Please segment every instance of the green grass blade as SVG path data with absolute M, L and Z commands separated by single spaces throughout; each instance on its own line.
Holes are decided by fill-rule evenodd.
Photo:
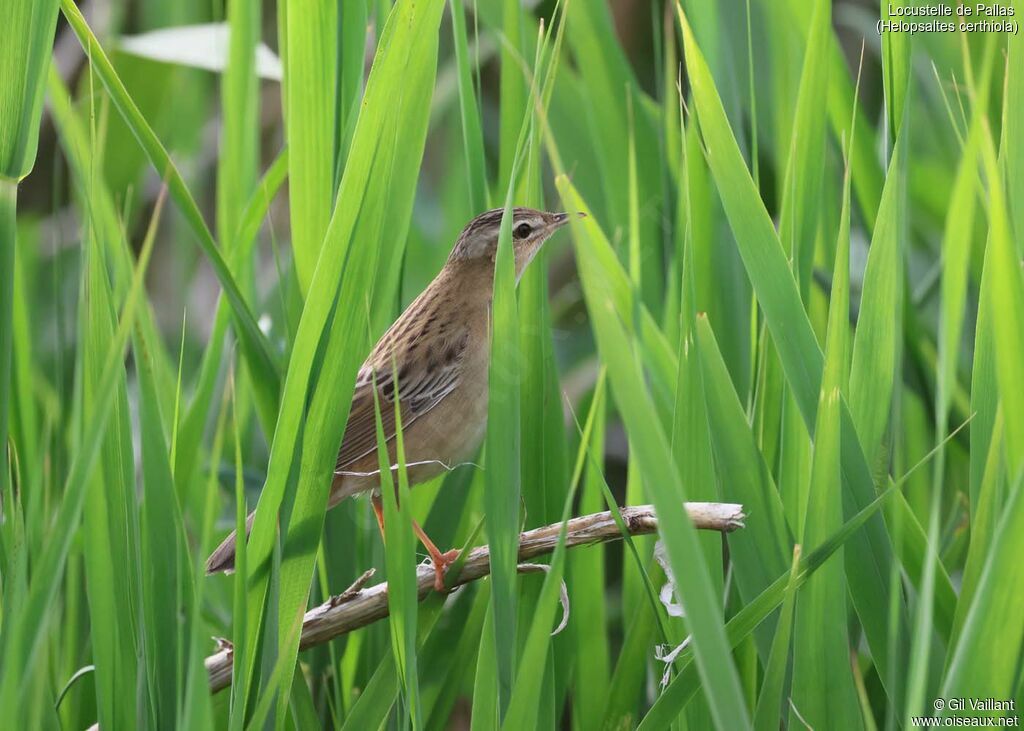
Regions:
M 910 34 L 897 31 L 887 30 L 881 33 L 883 81 L 889 143 L 894 143 L 898 139 L 906 107 L 911 70 L 910 60 L 912 39 Z M 880 2 L 880 16 L 882 20 L 890 21 L 899 19 L 899 15 L 892 12 L 894 8 L 909 8 L 910 3 L 899 0 L 894 3 Z M 884 216 L 879 215 L 880 221 L 884 221 Z
M 748 514 L 760 516 L 757 521 L 751 521 L 745 530 L 729 537 L 729 543 L 741 595 L 752 599 L 786 569 L 786 555 L 791 543 L 778 491 L 760 453 L 707 318 L 698 315 L 696 332 L 705 386 L 704 396 L 707 401 L 708 424 L 716 458 L 715 462 L 722 488 L 721 500 L 740 502 Z M 766 634 L 761 640 L 767 649 L 771 640 Z
M 141 457 L 144 489 L 141 508 L 141 530 L 143 566 L 143 625 L 145 636 L 145 656 L 152 714 L 156 728 L 176 728 L 178 715 L 178 699 L 183 692 L 184 671 L 179 662 L 188 650 L 178 644 L 184 634 L 179 632 L 179 607 L 184 603 L 180 597 L 184 585 L 192 580 L 188 565 L 183 565 L 186 541 L 180 508 L 177 501 L 156 389 L 156 382 L 147 340 L 137 326 L 133 348 L 139 375 L 139 419 L 142 441 Z
M 488 191 L 481 116 L 477 101 L 470 64 L 464 7 L 462 0 L 450 0 L 454 49 L 458 74 L 459 107 L 464 149 L 469 183 L 470 204 L 472 211 L 482 211 L 490 208 Z
M 35 161 L 43 101 L 43 90 L 50 58 L 57 15 L 58 0 L 44 0 L 28 3 L 17 0 L 4 0 L 0 5 L 0 17 L 9 36 L 0 53 L 0 142 L 0 177 L 10 181 L 18 181 L 29 173 Z
M 813 429 L 822 372 L 822 357 L 777 236 L 742 159 L 703 57 L 681 12 L 687 61 L 702 135 L 708 148 L 708 160 L 747 270 L 781 360 L 788 384 L 809 432 Z M 851 594 L 888 692 L 901 699 L 900 680 L 887 670 L 889 657 L 897 649 L 891 648 L 888 628 L 889 586 L 892 548 L 880 517 L 871 520 L 865 533 L 854 537 L 847 561 L 847 574 L 851 584 Z M 841 432 L 845 514 L 850 515 L 867 505 L 875 494 L 871 476 L 847 412 L 843 407 Z
M 809 37 L 805 54 L 796 104 L 795 116 L 783 184 L 779 233 L 780 241 L 793 260 L 800 291 L 806 298 L 810 279 L 819 219 L 822 209 L 822 186 L 825 158 L 826 107 L 820 102 L 827 94 L 830 68 L 827 59 L 831 20 L 831 3 L 826 0 L 814 3 L 810 22 Z
M 772 643 L 768 661 L 765 666 L 764 678 L 759 693 L 753 721 L 754 728 L 758 731 L 777 731 L 782 717 L 783 697 L 789 655 L 795 603 L 797 592 L 797 578 L 800 565 L 801 547 L 798 545 L 794 547 L 792 565 L 779 619 Z
M 291 241 L 300 289 L 305 297 L 308 292 L 330 219 L 335 189 L 335 159 L 338 133 L 337 124 L 338 4 L 329 0 L 305 0 L 287 4 L 284 93 L 286 137 L 290 151 L 289 162 Z
M 565 544 L 566 526 L 563 522 L 549 569 L 546 573 L 526 640 L 512 694 L 502 727 L 511 731 L 516 729 L 536 727 L 539 716 L 542 720 L 542 688 L 546 673 L 541 670 L 547 665 L 555 614 L 559 606 L 559 597 L 565 561 Z M 577 479 L 566 496 L 566 506 L 563 512 L 563 520 L 569 520 Z
M 939 368 L 935 418 L 936 434 L 939 439 L 945 438 L 951 390 L 955 383 L 966 283 L 963 279 L 970 251 L 969 237 L 973 234 L 975 190 L 981 112 L 987 105 L 987 89 L 991 74 L 993 45 L 990 41 L 986 46 L 985 69 L 983 73 L 985 88 L 974 111 L 951 202 L 958 212 L 955 216 L 948 216 L 943 243 L 943 250 L 948 259 L 943 270 L 943 326 L 939 335 Z M 943 472 L 946 466 L 944 450 L 940 450 L 933 477 L 929 515 L 928 544 L 922 576 L 908 672 L 908 687 L 904 724 L 910 724 L 913 717 L 929 711 L 926 700 L 932 689 L 929 684 L 930 661 L 936 589 L 936 574 L 939 570 L 940 558 L 937 554 L 940 537 L 939 526 L 942 503 Z
M 141 145 L 158 173 L 166 176 L 171 196 L 180 208 L 202 251 L 209 260 L 231 306 L 242 350 L 252 371 L 262 423 L 267 433 L 271 433 L 278 405 L 279 375 L 270 347 L 255 320 L 195 201 L 167 152 L 127 91 L 110 61 L 76 5 L 70 0 L 62 0 L 62 11 L 90 58 L 94 69 L 108 91 L 112 100 Z
M 988 245 L 984 250 L 976 316 L 974 351 L 971 363 L 971 386 L 970 409 L 973 416 L 970 431 L 970 504 L 976 508 L 979 504 L 981 488 L 986 468 L 986 461 L 993 435 L 999 402 L 995 357 L 995 320 L 998 314 L 997 306 L 991 293 L 994 286 L 994 246 Z
M 425 4 L 402 3 L 396 6 L 384 29 L 339 190 L 337 208 L 320 255 L 299 326 L 285 384 L 283 405 L 272 445 L 268 477 L 260 500 L 249 544 L 248 603 L 247 628 L 253 643 L 260 633 L 265 598 L 270 587 L 269 573 L 278 515 L 287 487 L 295 497 L 286 531 L 278 613 L 280 618 L 277 647 L 263 649 L 294 664 L 298 646 L 298 628 L 305 608 L 333 470 L 350 402 L 351 387 L 361 360 L 365 303 L 381 261 L 397 267 L 402 242 L 380 237 L 386 211 L 411 210 L 411 191 L 389 187 L 396 170 L 416 169 L 422 156 L 430 93 L 436 68 L 437 32 L 442 4 L 437 1 Z M 260 691 L 253 681 L 257 658 L 252 657 L 244 679 L 250 699 Z M 321 347 L 323 362 L 332 364 L 313 379 L 313 368 Z M 295 463 L 302 464 L 297 484 L 287 484 Z M 383 241 L 381 248 L 362 244 Z M 403 93 L 396 100 L 394 91 L 401 86 Z M 289 686 L 281 686 L 280 693 L 287 695 Z
M 181 420 L 175 444 L 174 467 L 176 482 L 184 488 L 193 478 L 204 432 L 215 400 L 215 391 L 221 368 L 224 352 L 224 340 L 230 315 L 230 306 L 222 296 L 218 301 L 210 337 L 202 359 L 192 397 Z M 268 169 L 252 194 L 239 220 L 238 231 L 234 237 L 237 245 L 232 252 L 232 266 L 236 271 L 243 262 L 249 261 L 259 229 L 276 194 L 282 185 L 287 173 L 287 151 L 280 154 Z
M 384 507 L 386 558 L 386 566 L 389 585 L 388 591 L 389 617 L 392 651 L 406 706 L 404 715 L 410 719 L 413 730 L 422 728 L 422 712 L 419 695 L 416 643 L 418 600 L 415 542 L 412 527 L 412 511 L 403 443 L 399 385 L 396 371 L 393 380 L 395 385 L 394 402 L 396 431 L 395 451 L 399 485 L 394 485 L 392 464 L 381 417 L 379 399 L 374 385 L 375 416 L 379 466 Z
M 338 86 L 338 127 L 342 134 L 337 155 L 338 166 L 343 165 L 358 116 L 358 107 L 364 88 L 365 55 L 367 51 L 370 4 L 364 1 L 340 4 L 340 14 Z
M 248 645 L 246 602 L 246 588 L 243 582 L 237 581 L 233 587 L 232 604 L 232 615 L 233 619 L 232 634 L 233 643 L 232 672 L 234 677 L 241 677 L 247 664 L 247 658 L 257 649 Z M 248 512 L 244 490 L 243 467 L 241 450 L 242 446 L 237 416 L 233 418 L 234 464 L 236 473 L 235 486 L 235 527 L 236 535 L 240 535 L 245 531 Z M 231 705 L 229 709 L 229 726 L 234 731 L 244 729 L 245 707 L 244 683 L 232 683 L 231 692 Z M 248 565 L 246 541 L 236 543 L 235 562 L 235 571 L 240 576 L 247 575 Z M 234 378 L 229 383 L 233 403 Z
M 975 216 L 978 198 L 977 178 L 980 150 L 981 127 L 987 105 L 989 72 L 983 72 L 985 82 L 980 85 L 982 96 L 975 105 L 970 128 L 957 168 L 948 213 L 945 220 L 942 244 L 943 267 L 942 272 L 942 325 L 938 333 L 938 349 L 939 371 L 937 378 L 935 423 L 938 430 L 944 430 L 956 383 L 968 281 L 968 271 L 972 240 L 976 233 Z M 987 68 L 992 68 L 990 55 Z
M 499 238 L 494 277 L 494 297 L 492 305 L 492 338 L 486 445 L 487 464 L 484 500 L 487 533 L 491 550 L 493 623 L 499 717 L 504 718 L 512 692 L 516 664 L 516 570 L 518 547 L 520 496 L 520 413 L 518 311 L 515 295 L 515 281 L 511 245 L 511 200 L 513 189 L 509 186 Z
M 10 407 L 13 334 L 15 255 L 17 231 L 16 211 L 17 207 L 17 184 L 12 180 L 0 178 L 0 279 L 0 345 L 0 494 L 6 498 L 10 484 L 10 470 L 7 444 Z
M 711 438 L 708 432 L 708 409 L 706 404 L 704 375 L 701 371 L 701 360 L 703 349 L 695 335 L 696 321 L 696 281 L 693 246 L 693 239 L 684 242 L 681 285 L 680 330 L 674 404 L 670 442 L 673 457 L 689 499 L 713 501 L 720 499 L 719 490 L 715 482 Z M 712 590 L 718 595 L 723 594 L 724 576 L 720 536 L 708 532 L 698 537 L 712 584 Z M 633 179 L 630 188 L 631 236 L 635 240 L 639 240 L 638 206 L 636 186 Z M 642 286 L 640 266 L 639 242 L 630 253 L 634 287 Z M 630 163 L 636 163 L 631 140 Z
M 1002 508 L 1002 484 L 1005 478 L 1005 471 L 1003 459 L 1003 424 L 1001 411 L 997 413 L 986 461 L 985 472 L 979 488 L 977 507 L 971 522 L 972 538 L 965 563 L 960 593 L 949 646 L 955 647 L 974 597 L 981 576 L 989 556 L 989 549 Z
M 1009 476 L 1013 479 L 1020 475 L 1024 465 L 1024 391 L 1019 387 L 1020 363 L 1024 361 L 1024 275 L 1021 270 L 1020 254 L 1012 239 L 1007 201 L 990 133 L 987 129 L 983 139 L 982 156 L 988 187 L 992 275 L 991 286 L 988 290 L 992 312 L 999 315 L 992 321 L 996 376 L 1005 422 L 1005 457 Z
M 149 247 L 143 249 L 117 328 L 109 341 L 102 374 L 93 393 L 96 407 L 82 430 L 83 440 L 70 463 L 62 500 L 53 528 L 55 539 L 48 543 L 39 559 L 25 598 L 17 615 L 4 617 L 3 634 L 0 645 L 3 649 L 3 679 L 0 685 L 0 706 L 13 709 L 25 689 L 24 683 L 30 676 L 29 668 L 40 660 L 38 649 L 43 631 L 50 618 L 47 608 L 53 606 L 53 602 L 82 512 L 88 485 L 98 460 L 107 426 L 112 415 L 119 375 L 123 376 L 122 355 L 133 325 L 136 311 L 143 296 L 144 276 L 152 249 L 152 237 Z
M 255 186 L 259 162 L 259 86 L 254 59 L 259 38 L 262 16 L 261 5 L 243 0 L 231 0 L 227 5 L 227 17 L 230 30 L 228 63 L 222 79 L 222 113 L 224 122 L 218 164 L 217 207 L 217 223 L 218 237 L 225 249 L 230 262 L 230 254 L 240 244 L 234 237 L 239 228 L 240 217 Z M 232 270 L 238 276 L 239 269 L 236 265 Z
M 575 728 L 584 729 L 599 728 L 610 685 L 611 662 L 607 631 L 609 619 L 605 598 L 605 551 L 598 546 L 585 551 L 575 551 L 570 555 L 568 571 L 572 617 L 569 630 L 574 636 L 575 675 L 574 690 L 571 699 L 574 717 L 579 719 Z M 604 454 L 606 411 L 606 402 L 604 396 L 604 379 L 599 377 L 587 419 L 592 423 L 588 445 L 581 437 L 581 446 L 586 446 L 590 454 Z M 602 494 L 603 478 L 593 460 L 587 462 L 582 484 L 579 511 L 584 514 L 600 511 L 605 506 Z
M 130 725 L 135 722 L 138 711 L 136 697 L 126 698 L 119 690 L 137 683 L 141 648 L 144 644 L 141 607 L 143 603 L 142 566 L 135 558 L 141 554 L 139 516 L 135 493 L 135 467 L 131 442 L 126 373 L 120 371 L 112 395 L 112 413 L 104 434 L 97 467 L 86 490 L 83 515 L 83 550 L 96 678 L 99 721 L 106 725 Z M 114 336 L 114 308 L 102 248 L 94 230 L 88 229 L 83 322 L 84 344 L 82 366 L 82 416 L 87 421 L 101 405 L 96 400 L 96 389 L 102 382 L 107 346 Z M 148 233 L 150 239 L 154 238 L 159 217 L 159 208 Z
M 794 634 L 793 687 L 791 724 L 800 723 L 800 719 L 814 727 L 833 725 L 843 728 L 854 728 L 862 724 L 849 658 L 850 648 L 847 624 L 846 578 L 842 561 L 838 555 L 824 565 L 807 582 L 797 599 Z M 848 344 L 849 268 L 848 193 L 844 206 L 847 218 L 840 228 L 828 326 L 825 365 L 814 433 L 814 449 L 802 544 L 817 547 L 842 526 L 843 516 L 840 447 L 841 390 L 843 386 Z
M 901 340 L 903 261 L 902 252 L 906 214 L 905 191 L 909 140 L 902 136 L 897 139 L 885 184 L 865 270 L 860 309 L 850 368 L 849 404 L 852 417 L 869 465 L 873 465 L 882 447 L 882 440 L 889 418 Z
M 1 0 L 0 16 L 9 35 L 0 52 L 0 180 L 0 494 L 6 494 L 10 472 L 7 452 L 11 367 L 14 260 L 15 256 L 17 181 L 29 173 L 35 161 L 43 99 L 43 89 L 50 57 L 57 12 L 57 0 L 24 3 L 20 0 Z
M 488 731 L 492 729 L 500 728 L 498 705 L 498 688 L 496 646 L 496 634 L 494 624 L 494 604 L 492 600 L 488 606 L 479 643 L 472 696 L 471 731 Z
M 649 394 L 641 385 L 644 380 L 629 352 L 621 346 L 630 340 L 607 301 L 606 284 L 584 279 L 584 287 L 601 355 L 608 366 L 613 391 L 636 450 L 635 457 L 643 467 L 643 473 L 652 493 L 662 524 L 674 528 L 660 531 L 679 584 L 679 591 L 686 610 L 706 694 L 717 726 L 727 728 L 747 728 L 750 721 L 741 694 L 737 675 L 725 642 L 719 597 L 714 593 L 695 530 L 683 511 L 684 496 L 671 455 L 668 440 L 660 426 Z M 584 242 L 605 238 L 592 217 L 572 226 L 580 258 L 589 255 Z M 586 210 L 583 202 L 565 177 L 558 177 L 559 190 L 569 211 Z
M 1020 243 L 1024 238 L 1024 41 L 1018 32 L 1007 36 L 1006 57 L 1006 78 L 1003 105 L 1002 143 L 1000 153 L 1006 177 L 1006 194 L 1010 213 L 1012 229 L 1020 251 Z M 1014 8 L 1019 13 L 1021 9 L 1021 3 L 1017 2 Z
M 569 519 L 591 447 L 592 437 L 599 413 L 603 419 L 603 401 L 604 381 L 602 376 L 597 385 L 594 398 L 581 438 L 574 468 L 559 520 L 562 524 L 551 561 L 539 595 L 533 607 L 533 615 L 520 661 L 519 668 L 503 727 L 513 729 L 535 727 L 546 720 L 538 711 L 542 704 L 542 687 L 547 672 L 552 672 L 552 666 L 547 662 L 551 641 L 551 631 L 566 559 L 565 539 L 567 530 L 565 523 Z M 547 666 L 546 672 L 541 672 L 539 668 Z M 603 627 L 598 627 L 599 633 L 603 635 Z
M 941 697 L 1010 699 L 1015 691 L 1021 643 L 1024 639 L 1024 615 L 1020 611 L 1020 598 L 1024 592 L 1024 562 L 1018 560 L 1024 548 L 1024 481 L 1019 476 L 1012 488 L 990 545 L 990 550 L 957 645 L 953 649 L 948 671 L 942 683 Z M 991 627 L 999 627 L 999 632 L 992 632 Z M 982 715 L 1004 715 L 990 712 Z

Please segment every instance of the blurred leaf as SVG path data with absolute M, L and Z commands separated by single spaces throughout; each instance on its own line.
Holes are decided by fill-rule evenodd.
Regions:
M 481 114 L 478 104 L 471 71 L 465 22 L 465 13 L 462 0 L 450 0 L 453 37 L 458 76 L 459 108 L 469 184 L 470 206 L 473 211 L 482 211 L 490 208 L 487 181 Z
M 218 237 L 228 253 L 228 258 L 236 277 L 250 268 L 241 269 L 238 262 L 233 262 L 230 255 L 242 244 L 233 237 L 239 229 L 240 217 L 255 186 L 259 162 L 260 109 L 257 72 L 252 61 L 255 52 L 259 64 L 258 43 L 262 15 L 259 4 L 240 0 L 232 0 L 227 7 L 230 29 L 222 26 L 224 36 L 221 40 L 221 54 L 228 54 L 222 84 L 221 107 L 224 120 L 218 164 L 217 207 Z M 248 264 L 248 256 L 241 261 Z M 180 45 L 187 45 L 183 38 Z
M 1006 192 L 1014 239 L 1017 243 L 1018 253 L 1022 253 L 1021 243 L 1024 239 L 1024 40 L 1019 33 L 1007 34 L 1006 57 L 1006 77 L 1003 101 L 1002 142 L 1000 153 L 1006 177 Z M 1015 2 L 1015 10 L 1019 13 L 1021 9 L 1021 2 Z
M 135 312 L 143 295 L 144 276 L 152 249 L 153 236 L 149 238 L 150 246 L 143 249 L 116 329 L 109 339 L 102 371 L 93 391 L 94 409 L 81 428 L 82 440 L 75 452 L 69 467 L 62 499 L 52 528 L 54 539 L 47 543 L 37 563 L 26 593 L 14 606 L 17 612 L 10 614 L 5 611 L 0 644 L 3 671 L 0 683 L 0 707 L 17 709 L 17 700 L 24 693 L 33 665 L 42 659 L 39 647 L 42 633 L 50 618 L 49 608 L 54 607 L 54 597 L 63 577 L 63 571 L 82 513 L 88 487 L 100 454 L 108 424 L 114 411 L 116 389 L 119 383 L 123 383 L 123 352 L 134 323 Z M 18 587 L 17 583 L 12 582 L 3 588 Z
M 278 408 L 279 375 L 269 345 L 258 327 L 254 318 L 194 199 L 165 149 L 136 106 L 76 5 L 70 0 L 61 0 L 63 13 L 89 56 L 92 67 L 100 78 L 114 103 L 158 172 L 166 177 L 170 192 L 197 238 L 200 248 L 209 260 L 231 305 L 242 350 L 254 375 L 253 381 L 263 427 L 268 434 L 273 432 L 274 415 Z
M 0 152 L 0 176 L 5 185 L 10 181 L 17 182 L 30 172 L 35 161 L 43 99 L 43 89 L 50 58 L 57 15 L 58 0 L 41 0 L 27 3 L 22 0 L 1 0 L 0 15 L 7 38 L 0 51 Z M 1 242 L 7 249 L 7 238 Z
M 1019 559 L 1024 547 L 1024 492 L 1021 488 L 1022 481 L 1019 476 L 1015 481 L 990 545 L 990 550 L 958 642 L 951 650 L 952 656 L 941 690 L 943 697 L 957 697 L 1009 699 L 1013 694 L 1024 631 L 1024 616 L 1019 610 L 1020 598 L 1024 590 L 1024 564 Z M 998 711 L 978 715 L 1004 715 Z M 1000 632 L 992 632 L 991 627 L 998 627 Z
M 135 35 L 122 36 L 118 43 L 118 49 L 123 52 L 143 58 L 221 73 L 228 69 L 230 50 L 232 46 L 229 23 L 210 23 L 205 24 L 171 27 Z M 275 81 L 281 81 L 283 76 L 281 60 L 266 44 L 260 43 L 253 48 L 255 55 L 249 66 L 260 79 Z
M 988 186 L 992 280 L 987 292 L 993 313 L 999 313 L 991 322 L 995 356 L 995 370 L 1005 423 L 1005 459 L 1011 481 L 1016 480 L 1024 469 L 1024 391 L 1019 386 L 1020 365 L 1024 360 L 1024 275 L 1022 271 L 1020 254 L 1012 239 L 1007 201 L 990 131 L 986 129 L 982 146 L 982 158 Z
M 117 689 L 134 686 L 138 672 L 139 650 L 143 641 L 139 614 L 141 572 L 134 557 L 139 555 L 139 532 L 127 397 L 126 374 L 122 368 L 110 398 L 113 403 L 111 417 L 105 429 L 97 467 L 86 490 L 82 520 L 86 584 L 89 600 L 92 647 L 96 672 L 98 719 L 104 726 L 115 727 L 133 725 L 137 714 L 136 697 L 126 698 Z M 114 333 L 114 313 L 102 252 L 95 231 L 87 230 L 88 241 L 82 327 L 85 346 L 82 353 L 83 417 L 87 422 L 100 407 L 96 394 L 102 378 L 106 348 Z
M 883 80 L 889 138 L 889 142 L 894 143 L 898 138 L 905 112 L 911 69 L 910 61 L 912 41 L 912 34 L 897 31 L 888 30 L 881 33 Z M 894 3 L 884 1 L 880 3 L 880 18 L 886 21 L 900 20 L 903 16 L 902 10 L 911 6 L 907 1 L 898 0 Z M 879 220 L 884 221 L 886 217 L 879 213 Z
M 43 89 L 51 53 L 57 10 L 57 0 L 43 0 L 27 3 L 22 0 L 0 0 L 0 19 L 9 38 L 0 46 L 0 494 L 7 498 L 10 485 L 10 465 L 7 446 L 11 391 L 14 274 L 17 225 L 17 182 L 30 172 L 35 162 L 43 100 Z

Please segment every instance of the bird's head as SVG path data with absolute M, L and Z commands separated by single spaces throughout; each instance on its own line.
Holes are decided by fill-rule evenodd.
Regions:
M 569 221 L 570 213 L 551 213 L 523 207 L 517 207 L 510 210 L 512 216 L 511 229 L 517 280 L 521 277 L 526 267 L 546 240 Z M 473 262 L 486 263 L 493 267 L 496 256 L 503 209 L 497 208 L 480 214 L 468 223 L 459 236 L 449 258 L 449 263 Z

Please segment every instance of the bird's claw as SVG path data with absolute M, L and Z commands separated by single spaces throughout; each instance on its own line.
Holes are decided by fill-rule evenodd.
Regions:
M 435 577 L 434 586 L 435 590 L 442 593 L 446 591 L 445 583 L 444 579 L 446 570 L 457 558 L 460 552 L 459 549 L 452 549 L 442 554 L 438 554 L 431 557 L 435 572 Z

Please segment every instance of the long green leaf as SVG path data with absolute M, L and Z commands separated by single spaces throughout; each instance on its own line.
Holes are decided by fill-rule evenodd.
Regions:
M 17 183 L 33 168 L 38 144 L 39 126 L 43 103 L 43 90 L 48 68 L 57 13 L 57 0 L 24 3 L 19 0 L 1 0 L 0 17 L 8 37 L 0 50 L 0 494 L 7 495 L 10 475 L 7 445 L 10 401 L 14 274 L 16 235 Z
M 18 181 L 29 173 L 35 161 L 43 101 L 43 90 L 50 58 L 58 5 L 57 0 L 43 0 L 27 3 L 16 0 L 4 0 L 0 5 L 0 16 L 8 37 L 0 53 L 0 169 L 0 177 L 10 181 Z
M 247 201 L 255 187 L 259 161 L 259 90 L 254 59 L 259 38 L 262 15 L 260 4 L 238 0 L 231 0 L 226 7 L 230 30 L 228 63 L 222 81 L 222 110 L 224 125 L 218 162 L 217 217 L 218 236 L 229 255 L 240 243 L 234 238 Z M 238 277 L 238 266 L 232 269 Z
M 826 109 L 820 102 L 827 93 L 830 68 L 826 58 L 830 36 L 831 4 L 828 0 L 815 2 L 811 14 L 809 34 L 796 104 L 795 116 L 783 184 L 779 233 L 780 241 L 793 260 L 797 280 L 802 294 L 806 297 L 810 278 L 819 218 L 822 212 L 822 183 L 824 168 Z
M 849 659 L 850 647 L 847 624 L 846 580 L 843 563 L 836 556 L 810 578 L 797 599 L 793 667 L 793 712 L 789 723 L 799 723 L 800 719 L 814 727 L 833 725 L 840 728 L 854 728 L 862 724 Z M 839 233 L 828 326 L 825 365 L 814 433 L 814 448 L 809 491 L 801 544 L 817 547 L 842 525 L 840 438 L 840 408 L 848 344 L 849 260 L 848 188 L 844 205 L 845 217 Z
M 178 699 L 183 690 L 184 674 L 181 661 L 188 651 L 179 644 L 185 633 L 179 631 L 179 607 L 188 604 L 183 601 L 184 585 L 192 581 L 190 569 L 182 560 L 185 553 L 186 538 L 180 508 L 176 498 L 167 442 L 164 433 L 148 341 L 137 326 L 133 346 L 139 377 L 139 419 L 142 441 L 141 451 L 144 489 L 141 508 L 141 530 L 143 566 L 143 626 L 146 642 L 145 656 L 153 725 L 159 728 L 176 728 L 178 715 Z
M 490 208 L 488 192 L 481 117 L 471 72 L 465 20 L 465 13 L 462 0 L 450 0 L 454 46 L 458 75 L 459 108 L 469 184 L 468 184 L 471 208 L 475 211 L 482 211 Z
M 672 527 L 661 531 L 686 612 L 708 701 L 717 726 L 731 729 L 748 728 L 749 720 L 741 695 L 738 678 L 725 641 L 720 600 L 711 589 L 711 582 L 694 529 L 683 510 L 684 494 L 672 458 L 667 438 L 660 426 L 648 391 L 641 386 L 643 379 L 637 368 L 637 362 L 622 346 L 630 340 L 607 300 L 606 285 L 602 282 L 584 279 L 584 286 L 601 355 L 608 366 L 613 391 L 637 450 L 636 454 L 651 489 L 662 525 Z M 593 239 L 603 239 L 604 235 L 592 217 L 572 227 L 580 258 L 589 255 L 584 243 Z M 586 211 L 585 204 L 566 177 L 559 177 L 559 190 L 569 211 Z
M 392 651 L 405 702 L 405 712 L 414 730 L 422 728 L 423 716 L 419 694 L 416 640 L 418 597 L 415 545 L 412 526 L 412 511 L 403 441 L 398 374 L 393 373 L 395 386 L 394 401 L 396 432 L 395 451 L 399 485 L 394 484 L 393 469 L 380 411 L 378 392 L 374 382 L 375 417 L 379 467 L 384 509 L 389 615 Z
M 952 659 L 941 689 L 942 697 L 1009 699 L 1014 694 L 1021 644 L 1024 639 L 1024 616 L 1020 611 L 1020 598 L 1024 592 L 1024 564 L 1019 559 L 1024 546 L 1024 483 L 1018 476 L 993 537 L 989 555 L 956 647 L 952 649 Z M 1005 715 L 1000 712 L 989 712 L 980 715 Z M 1001 629 L 998 633 L 990 631 L 995 625 Z
M 799 545 L 794 548 L 792 565 L 779 619 L 768 662 L 765 667 L 765 676 L 759 694 L 754 716 L 754 728 L 758 731 L 776 731 L 780 723 L 784 687 L 787 674 L 787 663 L 789 656 L 795 601 L 797 593 L 797 578 L 800 565 L 801 550 Z
M 34 572 L 26 596 L 13 616 L 5 616 L 0 646 L 3 650 L 3 679 L 0 685 L 0 705 L 6 708 L 15 708 L 29 678 L 31 666 L 41 660 L 38 649 L 44 627 L 51 618 L 49 611 L 63 575 L 63 571 L 82 512 L 89 482 L 97 463 L 108 423 L 114 410 L 116 388 L 123 373 L 122 356 L 134 323 L 135 313 L 143 296 L 144 276 L 152 249 L 153 236 L 149 238 L 150 246 L 143 249 L 115 332 L 109 342 L 102 373 L 93 392 L 96 407 L 82 430 L 83 440 L 70 465 L 61 504 L 53 527 L 54 539 L 47 544 Z
M 902 310 L 902 255 L 906 210 L 904 199 L 909 140 L 902 136 L 897 139 L 885 184 L 865 270 L 859 317 L 853 347 L 848 401 L 852 418 L 869 465 L 873 465 L 882 445 L 882 439 L 889 417 L 901 341 L 900 323 Z
M 520 361 L 518 333 L 518 309 L 515 296 L 515 275 L 511 245 L 511 198 L 515 187 L 509 186 L 500 230 L 494 277 L 494 298 L 492 304 L 492 338 L 486 445 L 487 463 L 484 500 L 487 533 L 491 549 L 493 623 L 499 717 L 503 719 L 510 700 L 516 671 L 516 569 L 518 550 L 520 491 L 520 392 L 519 383 Z
M 339 4 L 330 0 L 300 0 L 287 3 L 286 13 L 285 74 L 283 88 L 287 142 L 291 152 L 289 158 L 291 239 L 300 289 L 304 295 L 308 292 L 331 216 L 335 187 L 335 158 L 337 143 L 337 102 L 338 22 Z
M 92 66 L 105 86 L 112 100 L 159 174 L 166 177 L 171 196 L 180 208 L 202 251 L 209 260 L 231 306 L 242 350 L 253 373 L 262 423 L 267 432 L 271 432 L 278 405 L 279 380 L 278 369 L 269 346 L 242 294 L 240 289 L 203 218 L 199 208 L 166 150 L 127 91 L 112 64 L 79 10 L 72 0 L 61 0 L 62 11 L 92 62 Z
M 442 3 L 396 4 L 383 33 L 339 191 L 337 208 L 320 255 L 299 326 L 285 384 L 283 405 L 272 445 L 268 477 L 260 499 L 250 539 L 247 630 L 253 643 L 261 631 L 264 602 L 270 585 L 269 571 L 278 514 L 288 487 L 295 500 L 286 529 L 278 614 L 280 624 L 275 648 L 265 645 L 263 650 L 294 664 L 298 646 L 298 632 L 309 591 L 316 546 L 320 535 L 335 460 L 350 402 L 351 387 L 359 365 L 364 329 L 360 326 L 370 285 L 381 260 L 396 266 L 401 242 L 378 239 L 387 209 L 409 210 L 412 202 L 401 198 L 410 191 L 397 191 L 393 201 L 389 183 L 393 170 L 417 166 L 422 155 L 437 48 L 437 29 Z M 253 681 L 257 658 L 251 658 L 244 680 L 250 699 L 259 691 Z M 323 362 L 330 364 L 314 382 L 313 371 L 317 353 L 323 347 Z M 296 484 L 287 484 L 294 465 L 301 464 Z M 383 251 L 369 244 L 381 240 L 394 248 Z M 397 101 L 392 91 L 400 86 L 404 92 Z M 280 687 L 285 696 L 290 687 Z
M 787 381 L 809 432 L 813 429 L 822 371 L 822 357 L 774 228 L 746 168 L 729 127 L 706 63 L 680 10 L 686 54 L 702 135 L 708 148 L 707 157 L 745 265 L 783 365 Z M 896 648 L 891 647 L 888 628 L 889 580 L 893 550 L 880 517 L 871 519 L 864 533 L 853 538 L 853 545 L 847 555 L 847 574 L 851 587 L 851 593 L 885 686 L 893 698 L 903 697 L 899 678 L 890 674 L 887 661 Z M 841 449 L 844 484 L 843 496 L 846 516 L 854 513 L 871 502 L 874 491 L 868 466 L 845 408 L 841 408 Z

